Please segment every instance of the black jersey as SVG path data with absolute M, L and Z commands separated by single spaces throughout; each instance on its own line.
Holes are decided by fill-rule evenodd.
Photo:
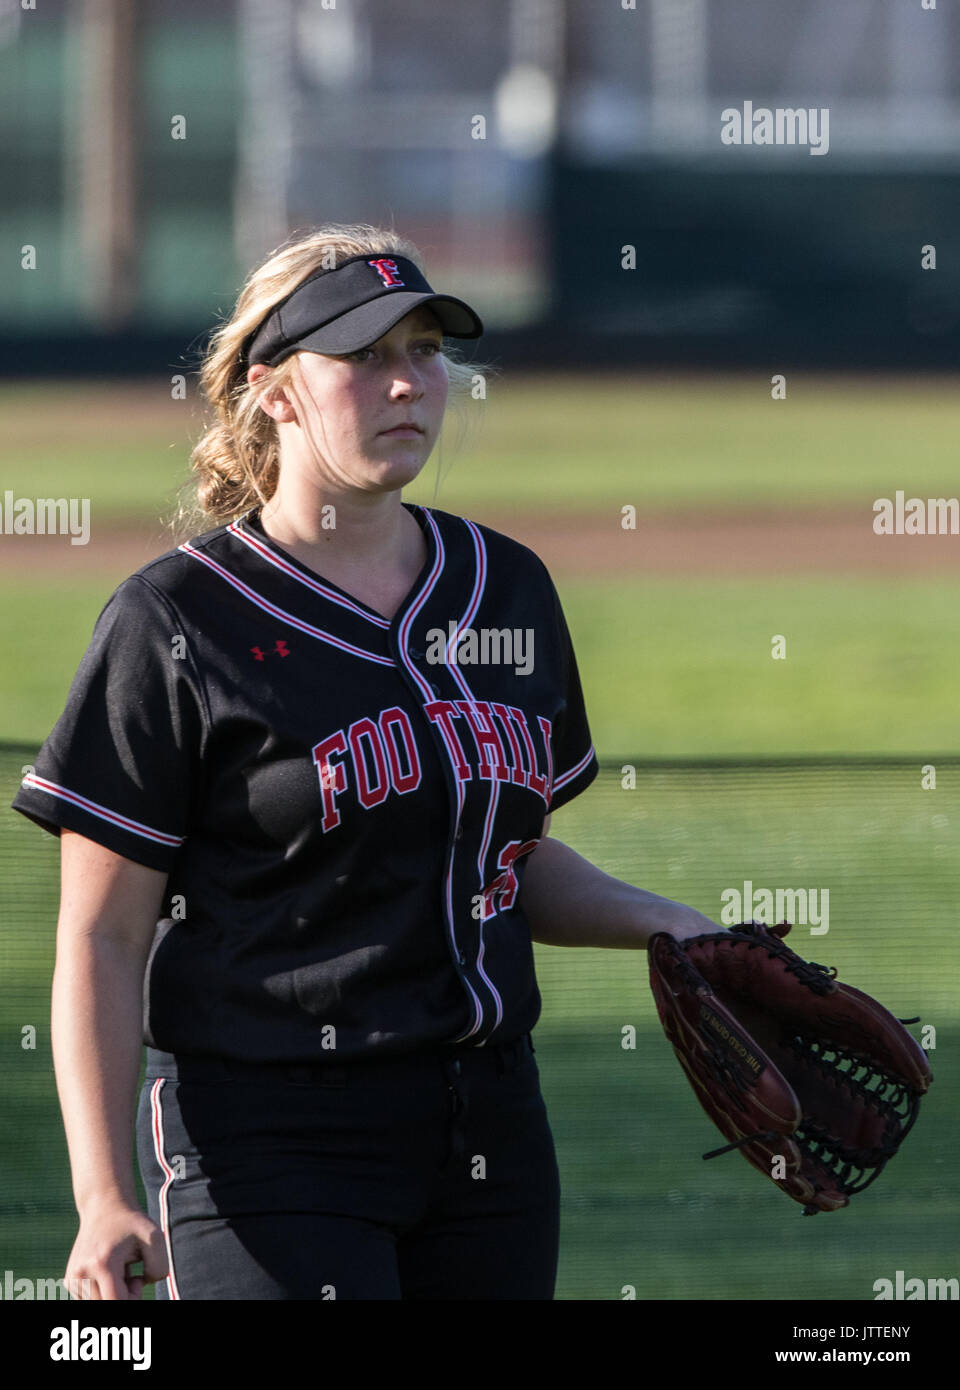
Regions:
M 407 1052 L 424 1046 L 510 1040 L 534 1027 L 540 1011 L 530 935 L 518 898 L 527 856 L 540 841 L 544 816 L 586 788 L 597 772 L 574 654 L 555 586 L 535 552 L 499 532 L 437 509 L 405 504 L 424 532 L 429 558 L 392 621 L 314 573 L 265 536 L 257 508 L 152 560 L 120 584 L 101 612 L 61 714 L 11 805 L 54 834 L 67 827 L 169 877 L 145 978 L 144 1040 L 165 1051 L 260 1061 L 305 1061 Z

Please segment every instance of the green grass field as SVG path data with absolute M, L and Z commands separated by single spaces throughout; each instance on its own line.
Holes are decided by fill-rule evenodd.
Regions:
M 790 373 L 785 401 L 771 401 L 769 379 L 761 375 L 592 376 L 587 372 L 545 377 L 493 378 L 486 399 L 450 413 L 440 446 L 407 496 L 430 504 L 440 477 L 436 505 L 454 511 L 480 505 L 599 509 L 624 505 L 695 511 L 702 507 L 862 505 L 901 489 L 918 496 L 952 495 L 955 489 L 955 441 L 960 431 L 960 401 L 951 378 L 865 378 Z M 131 389 L 118 384 L 0 385 L 0 417 L 4 422 L 0 475 L 19 496 L 89 496 L 97 522 L 165 514 L 186 474 L 189 451 L 203 416 L 195 400 L 171 400 L 169 384 L 159 380 Z
M 812 777 L 796 772 L 641 772 L 635 790 L 621 789 L 613 771 L 556 817 L 552 831 L 609 872 L 717 915 L 720 890 L 744 882 L 829 887 L 833 914 L 828 936 L 790 938 L 799 952 L 830 963 L 901 1016 L 920 1014 L 938 1027 L 934 1086 L 902 1155 L 847 1211 L 810 1219 L 733 1154 L 706 1164 L 698 1156 L 716 1141 L 656 1023 L 641 953 L 536 948 L 544 1005 L 536 1046 L 565 1186 L 559 1298 L 620 1299 L 631 1286 L 642 1299 L 872 1299 L 873 1281 L 903 1271 L 926 1278 L 955 1275 L 956 1191 L 951 1179 L 960 1110 L 949 1066 L 957 1029 L 957 770 L 941 769 L 936 792 L 920 791 L 918 765 Z M 956 696 L 960 666 L 958 583 L 938 578 L 895 581 L 862 575 L 781 579 L 561 578 L 558 583 L 577 651 L 595 742 L 603 756 L 630 759 L 815 752 L 932 755 L 957 750 Z M 665 508 L 852 505 L 903 488 L 918 495 L 949 495 L 956 487 L 952 456 L 960 409 L 948 383 L 847 383 L 797 376 L 784 403 L 773 403 L 763 379 L 510 382 L 494 387 L 483 426 L 447 472 L 435 505 L 467 512 L 472 505 L 595 508 L 626 502 Z M 8 1119 L 0 1145 L 0 1265 L 36 1275 L 60 1275 L 75 1230 L 65 1147 L 51 1070 L 49 1000 L 57 900 L 56 844 L 35 827 L 8 811 L 0 844 L 2 1090 Z M 63 387 L 0 388 L 2 478 L 17 495 L 90 496 L 96 525 L 108 519 L 154 520 L 169 505 L 186 460 L 188 407 L 161 399 L 125 413 L 122 390 Z M 14 577 L 2 576 L 0 722 L 4 737 L 38 744 L 59 714 L 97 613 L 125 572 L 106 578 Z M 9 806 L 22 755 L 4 760 L 0 784 Z M 434 501 L 433 461 L 410 500 Z M 770 638 L 787 636 L 787 660 L 771 660 Z M 37 1027 L 37 1049 L 23 1049 L 21 1029 Z M 636 1049 L 621 1047 L 624 1026 L 636 1028 Z
M 957 748 L 953 693 L 960 677 L 960 582 L 937 575 L 897 580 L 869 575 L 813 576 L 767 581 L 721 577 L 557 577 L 577 649 L 597 746 L 604 752 L 717 754 L 779 751 L 918 751 Z M 902 489 L 919 496 L 952 495 L 960 402 L 950 380 L 844 379 L 798 374 L 789 380 L 787 401 L 772 402 L 764 380 L 748 376 L 494 379 L 489 400 L 466 408 L 480 424 L 454 454 L 455 423 L 441 463 L 436 454 L 407 496 L 455 511 L 577 508 L 594 513 L 630 502 L 644 509 L 858 506 L 869 516 L 870 499 Z M 129 388 L 111 384 L 0 387 L 0 476 L 15 495 L 90 497 L 95 549 L 98 528 L 126 518 L 150 525 L 169 515 L 200 414 L 196 402 L 172 401 L 163 381 Z M 0 729 L 9 738 L 42 739 L 57 715 L 99 609 L 127 571 L 92 580 L 79 567 L 69 581 L 5 576 L 0 631 L 4 651 L 15 654 L 0 685 Z M 770 659 L 772 635 L 787 636 L 787 660 Z M 13 552 L 14 538 L 0 536 L 0 548 Z
M 643 509 L 686 510 L 777 506 L 806 507 L 869 502 L 903 488 L 922 497 L 956 493 L 953 441 L 960 426 L 960 403 L 951 380 L 862 380 L 857 383 L 799 373 L 789 379 L 787 399 L 771 401 L 769 378 L 757 376 L 595 377 L 585 374 L 495 384 L 481 413 L 482 425 L 461 456 L 443 457 L 438 505 L 454 511 L 477 503 L 593 509 L 632 503 Z M 437 472 L 431 459 L 417 488 L 410 489 L 411 500 L 430 502 Z
M 914 578 L 895 583 L 862 577 L 843 582 L 802 577 L 759 584 L 743 579 L 604 578 L 560 580 L 558 584 L 577 653 L 595 743 L 602 756 L 715 755 L 790 752 L 945 752 L 957 748 L 956 692 L 960 684 L 960 584 Z M 17 654 L 0 689 L 0 727 L 7 736 L 42 741 L 63 707 L 71 677 L 88 642 L 97 615 L 122 573 L 114 581 L 36 582 L 5 581 L 0 620 L 2 649 Z M 771 658 L 771 636 L 786 636 L 786 660 Z

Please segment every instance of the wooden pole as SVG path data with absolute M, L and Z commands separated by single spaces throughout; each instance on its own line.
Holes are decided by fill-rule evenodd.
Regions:
M 121 329 L 131 321 L 137 304 L 139 267 L 136 196 L 136 123 L 139 83 L 136 5 L 129 0 L 82 0 L 79 85 L 80 107 L 77 195 L 80 241 L 88 314 L 105 331 Z

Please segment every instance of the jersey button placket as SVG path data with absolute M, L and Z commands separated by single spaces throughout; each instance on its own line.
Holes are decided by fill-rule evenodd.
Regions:
M 413 645 L 408 645 L 405 653 L 408 659 L 417 665 L 427 678 L 432 672 L 424 671 L 423 663 L 425 663 L 426 651 Z M 455 958 L 461 969 L 465 969 L 468 965 L 468 957 L 466 952 L 461 949 L 457 948 Z M 429 687 L 434 697 L 439 699 L 442 695 L 442 688 L 437 682 L 428 679 Z M 453 840 L 458 843 L 463 840 L 463 825 L 458 821 Z M 448 867 L 452 872 L 452 863 Z
M 426 655 L 425 651 L 413 646 L 408 646 L 407 650 L 407 654 L 410 659 L 417 663 L 423 661 Z M 439 698 L 441 694 L 441 688 L 437 683 L 430 681 L 430 688 L 435 698 Z

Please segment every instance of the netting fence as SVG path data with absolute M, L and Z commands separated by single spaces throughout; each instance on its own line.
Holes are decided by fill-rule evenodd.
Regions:
M 873 1299 L 878 1279 L 956 1277 L 957 1194 L 953 1174 L 960 1130 L 955 1073 L 960 953 L 955 918 L 960 886 L 956 833 L 960 820 L 960 756 L 687 762 L 607 759 L 591 789 L 555 814 L 551 832 L 610 874 L 688 904 L 724 925 L 747 918 L 793 921 L 789 942 L 800 955 L 837 967 L 838 977 L 874 995 L 898 1017 L 920 1016 L 935 1080 L 912 1135 L 876 1183 L 842 1211 L 810 1218 L 734 1153 L 705 1164 L 700 1155 L 718 1143 L 658 1026 L 643 951 L 536 946 L 543 1010 L 535 1035 L 542 1084 L 557 1146 L 563 1190 L 559 1299 Z M 0 750 L 0 837 L 2 1129 L 0 1144 L 0 1268 L 35 1279 L 62 1276 L 76 1228 L 66 1147 L 53 1074 L 49 1018 L 59 892 L 58 843 L 8 807 L 33 746 L 7 745 Z

